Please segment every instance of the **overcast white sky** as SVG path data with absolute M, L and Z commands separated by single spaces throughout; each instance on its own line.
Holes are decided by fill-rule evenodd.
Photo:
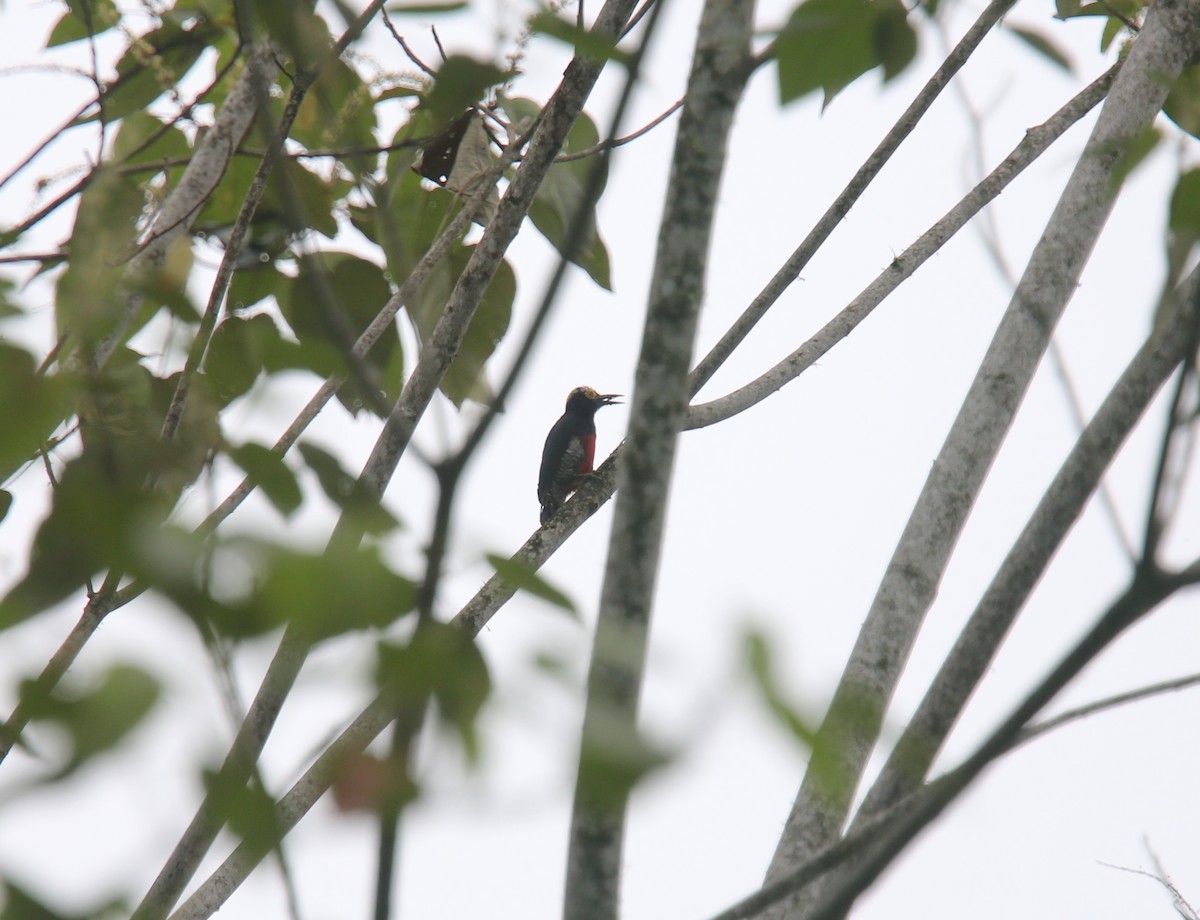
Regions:
M 626 852 L 625 917 L 703 919 L 759 885 L 802 773 L 805 753 L 766 715 L 741 674 L 739 636 L 750 624 L 768 633 L 792 698 L 816 720 L 831 692 L 907 515 L 1010 294 L 970 230 L 951 243 L 828 357 L 769 401 L 717 427 L 684 434 L 676 471 L 643 709 L 647 730 L 685 753 L 636 794 Z M 1148 840 L 1185 894 L 1200 904 L 1196 691 L 1153 700 L 1058 732 L 1000 762 L 860 903 L 857 918 L 1170 918 L 1170 902 L 1154 882 L 1103 864 L 1148 868 Z M 486 719 L 484 771 L 468 774 L 453 744 L 433 737 L 427 756 L 429 793 L 404 824 L 400 918 L 554 917 L 558 915 L 582 681 L 610 520 L 605 508 L 548 563 L 544 575 L 578 601 L 584 624 L 524 596 L 507 605 L 480 639 L 497 684 Z M 118 660 L 137 660 L 165 681 L 167 698 L 128 748 L 61 785 L 12 797 L 36 766 L 16 754 L 0 770 L 0 870 L 70 911 L 127 890 L 140 897 L 194 811 L 200 785 L 194 764 L 218 762 L 228 733 L 206 657 L 183 618 L 150 597 L 112 615 L 77 664 L 81 680 Z M 538 524 L 533 484 L 543 437 L 573 385 L 629 393 L 674 127 L 670 122 L 618 154 L 598 219 L 615 265 L 613 295 L 575 273 L 527 376 L 470 472 L 456 519 L 456 545 L 441 610 L 452 615 L 488 575 L 482 552 L 511 553 Z M 702 354 L 768 280 L 941 59 L 928 30 L 909 74 L 883 90 L 870 75 L 821 112 L 815 99 L 780 110 L 772 69 L 757 74 L 738 114 L 698 346 Z M 702 394 L 709 399 L 749 380 L 801 343 L 971 186 L 971 136 L 960 100 L 948 92 L 777 307 Z M 1047 366 L 1037 377 L 961 542 L 888 719 L 894 737 L 1075 437 L 1061 385 Z M 1087 411 L 1093 411 L 1145 334 L 1162 275 L 1161 243 L 1177 148 L 1167 143 L 1129 183 L 1060 328 L 1060 344 Z M 1129 571 L 1108 519 L 1093 505 L 1065 545 L 969 709 L 943 763 L 961 759 L 1125 584 Z M 1097 21 L 1055 22 L 1049 3 L 1022 3 L 1010 21 L 1039 28 L 1071 52 L 1079 77 L 1051 68 L 1006 34 L 992 35 L 964 72 L 965 87 L 985 121 L 985 162 L 993 164 L 1103 67 Z M 33 65 L 62 4 L 8 2 L 0 14 L 0 172 L 4 172 L 88 98 L 87 81 Z M 368 699 L 369 642 L 356 636 L 317 651 L 267 747 L 267 781 L 285 789 L 310 753 Z M 366 916 L 374 870 L 373 822 L 320 805 L 288 842 L 306 920 Z M 1121 640 L 1065 694 L 1058 708 L 1197 670 L 1200 629 L 1194 594 L 1169 604 Z M 1089 118 L 1005 192 L 995 211 L 1006 256 L 1019 272 L 1085 140 Z M 681 95 L 699 3 L 671 3 L 626 130 L 650 120 Z M 0 708 L 8 711 L 17 680 L 39 669 L 79 615 L 76 602 L 6 633 L 0 645 Z M 1139 528 L 1163 410 L 1159 404 L 1114 467 L 1111 484 L 1126 529 Z M 433 479 L 417 461 L 405 459 L 387 497 L 413 528 L 390 547 L 396 566 L 414 573 Z M 447 50 L 508 51 L 493 39 L 518 17 L 508 4 L 486 4 L 438 23 Z M 89 156 L 95 142 L 85 136 L 59 145 L 0 196 L 0 224 L 14 223 L 41 201 L 31 184 Z M 552 249 L 529 227 L 511 250 L 520 285 L 513 332 L 522 331 L 552 269 Z M 19 576 L 25 536 L 38 518 L 43 483 L 29 481 L 0 533 L 0 584 Z M 252 396 L 243 418 L 270 442 L 316 385 L 307 380 L 286 391 Z M 332 408 L 315 435 L 359 468 L 377 427 Z M 233 919 L 283 916 L 281 888 L 271 868 L 242 888 L 221 913 Z M 542 42 L 531 47 L 518 90 L 542 101 L 558 82 L 566 57 Z M 39 282 L 26 292 L 34 322 L 0 332 L 48 348 L 52 290 Z M 459 426 L 450 407 L 435 404 L 420 439 L 431 454 L 454 442 Z M 1195 489 L 1171 545 L 1179 560 L 1200 554 Z M 264 640 L 238 655 L 244 693 L 251 695 L 273 648 Z M 313 508 L 286 526 L 299 539 L 318 547 L 328 532 L 329 513 Z M 375 29 L 362 51 L 388 69 L 405 66 L 387 34 Z M 622 437 L 626 409 L 599 414 L 599 450 L 606 454 Z M 265 504 L 248 503 L 234 526 L 279 529 L 281 521 Z M 983 4 L 953 3 L 947 30 L 955 41 Z M 604 125 L 617 83 L 608 76 L 587 108 Z M 400 26 L 427 60 L 437 55 L 418 22 Z M 529 666 L 539 653 L 562 660 L 566 676 L 553 677 Z M 762 2 L 759 23 L 780 24 L 789 5 Z M 42 237 L 50 248 L 70 229 L 67 211 Z M 79 64 L 78 48 L 51 59 Z M 504 367 L 515 335 L 495 358 Z M 213 500 L 197 489 L 193 510 Z

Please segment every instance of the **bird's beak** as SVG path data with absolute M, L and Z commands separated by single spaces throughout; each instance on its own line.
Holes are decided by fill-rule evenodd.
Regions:
M 622 404 L 617 401 L 623 394 L 601 394 L 599 398 L 601 406 L 615 405 Z

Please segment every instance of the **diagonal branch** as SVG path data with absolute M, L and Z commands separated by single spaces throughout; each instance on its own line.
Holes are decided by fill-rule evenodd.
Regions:
M 933 75 L 802 242 L 767 285 L 692 372 L 689 393 L 694 397 L 800 273 L 842 220 L 900 145 L 915 128 L 937 97 L 1015 0 L 992 0 L 953 51 Z
M 1173 77 L 1183 69 L 1200 40 L 1200 0 L 1169 0 L 1155 4 L 1113 85 L 1092 134 L 1034 253 L 928 478 L 881 583 L 817 739 L 812 758 L 767 876 L 769 881 L 786 873 L 838 837 L 881 727 L 883 715 L 958 538 L 1056 324 L 1075 289 L 1083 267 L 1110 213 L 1122 155 L 1135 135 L 1157 115 Z
M 1010 628 L 1049 563 L 1095 491 L 1118 450 L 1173 371 L 1179 366 L 1200 323 L 1200 269 L 1196 269 L 1177 293 L 1173 308 L 1138 352 L 1080 436 L 981 599 L 859 809 L 852 826 L 854 830 L 919 789 L 961 712 L 986 672 Z
M 997 198 L 1019 174 L 1104 98 L 1119 70 L 1119 64 L 1112 67 L 1086 87 L 1044 123 L 1028 130 L 1012 152 L 961 200 L 899 255 L 860 294 L 797 349 L 758 378 L 726 395 L 690 408 L 688 428 L 699 428 L 720 422 L 763 401 L 812 366 L 860 324 L 897 288 L 991 202 Z
M 576 57 L 568 67 L 562 83 L 540 117 L 521 167 L 512 179 L 496 213 L 474 251 L 412 373 L 394 407 L 359 478 L 360 487 L 380 498 L 419 421 L 459 348 L 469 322 L 508 247 L 521 226 L 532 200 L 581 109 L 605 62 Z M 286 632 L 225 763 L 240 771 L 257 760 L 272 726 L 306 658 L 310 645 L 295 630 Z M 223 902 L 242 879 L 225 888 L 233 868 L 222 867 L 180 908 L 180 916 L 206 916 Z M 614 34 L 633 6 L 632 0 L 610 0 L 601 12 L 596 26 L 601 33 Z M 342 515 L 330 538 L 329 549 L 340 550 L 357 545 L 363 533 L 349 515 Z M 203 805 L 193 824 L 198 826 L 197 841 L 208 840 L 197 848 L 196 859 L 206 851 L 216 833 Z M 170 863 L 163 871 L 175 871 Z

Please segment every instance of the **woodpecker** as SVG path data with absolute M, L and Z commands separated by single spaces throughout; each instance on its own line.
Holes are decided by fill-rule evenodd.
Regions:
M 543 525 L 562 504 L 580 485 L 584 476 L 592 472 L 595 449 L 596 432 L 594 416 L 598 409 L 613 404 L 620 394 L 600 394 L 589 386 L 574 388 L 568 395 L 564 414 L 552 427 L 545 441 L 540 468 L 537 492 L 541 507 L 540 520 Z

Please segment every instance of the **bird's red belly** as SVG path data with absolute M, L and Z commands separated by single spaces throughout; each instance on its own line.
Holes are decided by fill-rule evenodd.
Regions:
M 584 475 L 592 472 L 593 468 L 596 438 L 594 434 L 584 435 L 579 438 L 583 450 L 583 454 L 578 469 L 579 475 Z

